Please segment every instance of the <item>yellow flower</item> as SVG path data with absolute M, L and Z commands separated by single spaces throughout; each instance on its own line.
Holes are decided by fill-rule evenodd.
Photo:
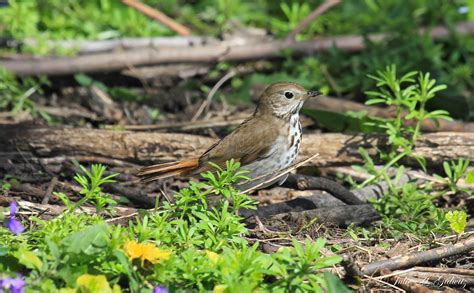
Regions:
M 168 260 L 172 252 L 169 250 L 163 250 L 150 243 L 138 243 L 135 241 L 127 241 L 124 246 L 124 250 L 130 260 L 136 259 L 140 259 L 142 263 L 146 260 L 152 263 L 157 263 L 164 260 Z
M 124 249 L 128 257 L 132 260 L 141 257 L 142 253 L 141 245 L 138 243 L 134 241 L 127 241 L 124 245 Z
M 207 256 L 211 261 L 215 263 L 216 262 L 218 261 L 220 257 L 217 253 L 207 250 L 205 251 Z
M 220 285 L 215 285 L 213 289 L 213 293 L 222 293 L 226 292 L 228 287 L 227 285 L 219 284 Z

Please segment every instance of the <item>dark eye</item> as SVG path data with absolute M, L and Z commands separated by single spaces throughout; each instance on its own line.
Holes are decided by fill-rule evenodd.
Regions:
M 288 91 L 284 93 L 285 97 L 288 99 L 292 99 L 294 96 L 295 95 L 291 92 Z

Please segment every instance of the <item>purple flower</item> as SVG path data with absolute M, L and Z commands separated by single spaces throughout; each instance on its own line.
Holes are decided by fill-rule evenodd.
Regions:
M 18 273 L 16 278 L 10 277 L 6 277 L 2 279 L 0 279 L 0 292 L 3 292 L 2 288 L 3 289 L 8 290 L 13 293 L 24 293 L 25 291 L 24 287 L 27 283 L 23 280 L 23 276 L 19 274 Z
M 17 204 L 16 202 L 12 202 L 10 208 L 10 214 L 7 219 L 5 223 L 7 227 L 13 234 L 17 235 L 21 233 L 25 230 L 25 228 L 21 223 L 20 221 L 16 219 Z
M 166 287 L 162 286 L 156 286 L 158 287 L 153 288 L 153 293 L 168 293 L 168 291 Z

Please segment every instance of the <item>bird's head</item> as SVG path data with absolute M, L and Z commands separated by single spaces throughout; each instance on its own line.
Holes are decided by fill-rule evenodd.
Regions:
M 260 97 L 256 112 L 258 114 L 270 114 L 283 119 L 288 119 L 293 115 L 298 113 L 302 107 L 304 103 L 308 98 L 317 96 L 321 93 L 317 91 L 307 91 L 299 84 L 288 82 L 278 82 L 267 87 Z

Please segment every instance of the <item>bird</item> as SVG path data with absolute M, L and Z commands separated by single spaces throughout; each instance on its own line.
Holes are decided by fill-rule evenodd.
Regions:
M 305 101 L 310 98 L 320 95 L 320 91 L 308 91 L 301 85 L 291 82 L 278 82 L 270 85 L 264 90 L 259 99 L 253 115 L 246 119 L 233 131 L 207 149 L 201 156 L 177 161 L 149 166 L 140 169 L 136 175 L 145 183 L 174 176 L 188 176 L 215 170 L 210 162 L 220 167 L 225 167 L 226 161 L 232 159 L 240 163 L 241 169 L 248 172 L 244 175 L 250 178 L 260 178 L 246 183 L 238 184 L 238 189 L 245 190 L 266 181 L 266 183 L 258 188 L 267 187 L 277 182 L 281 185 L 286 180 L 287 176 L 282 177 L 273 181 L 267 182 L 275 172 L 285 169 L 294 163 L 298 155 L 302 140 L 302 131 L 299 117 L 299 113 Z

